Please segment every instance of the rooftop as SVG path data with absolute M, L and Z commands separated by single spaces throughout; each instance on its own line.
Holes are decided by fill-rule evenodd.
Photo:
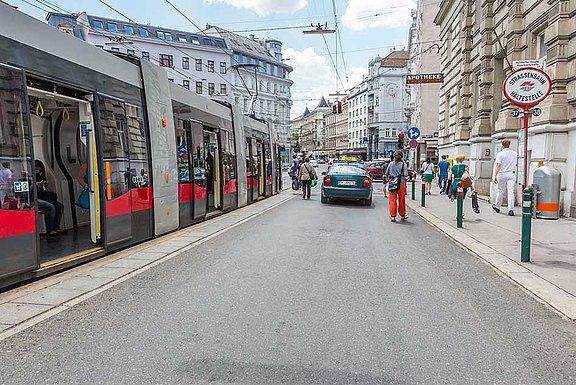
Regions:
M 387 56 L 382 60 L 381 67 L 406 67 L 410 58 L 410 54 L 409 51 L 393 51 Z

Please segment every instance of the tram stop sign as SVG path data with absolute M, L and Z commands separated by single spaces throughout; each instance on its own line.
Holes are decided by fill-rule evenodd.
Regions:
M 552 86 L 550 77 L 542 70 L 535 68 L 520 68 L 509 75 L 504 82 L 503 87 L 504 94 L 509 101 L 516 106 L 520 107 L 526 111 L 542 102 L 549 95 Z

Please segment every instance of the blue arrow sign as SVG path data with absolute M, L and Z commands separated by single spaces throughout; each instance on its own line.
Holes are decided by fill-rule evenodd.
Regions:
M 407 135 L 409 139 L 413 140 L 417 140 L 420 136 L 421 135 L 420 130 L 416 127 L 412 127 L 407 131 Z

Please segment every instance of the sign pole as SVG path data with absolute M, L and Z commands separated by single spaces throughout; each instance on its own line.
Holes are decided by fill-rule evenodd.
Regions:
M 529 115 L 530 111 L 528 107 L 524 107 L 524 114 L 523 119 L 524 127 L 524 169 L 523 182 L 522 191 L 527 188 L 529 167 L 528 156 L 528 135 L 529 119 Z

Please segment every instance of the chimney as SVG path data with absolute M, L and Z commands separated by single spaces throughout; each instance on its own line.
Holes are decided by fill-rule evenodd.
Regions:
M 250 40 L 255 40 L 255 36 L 252 34 L 249 35 Z

